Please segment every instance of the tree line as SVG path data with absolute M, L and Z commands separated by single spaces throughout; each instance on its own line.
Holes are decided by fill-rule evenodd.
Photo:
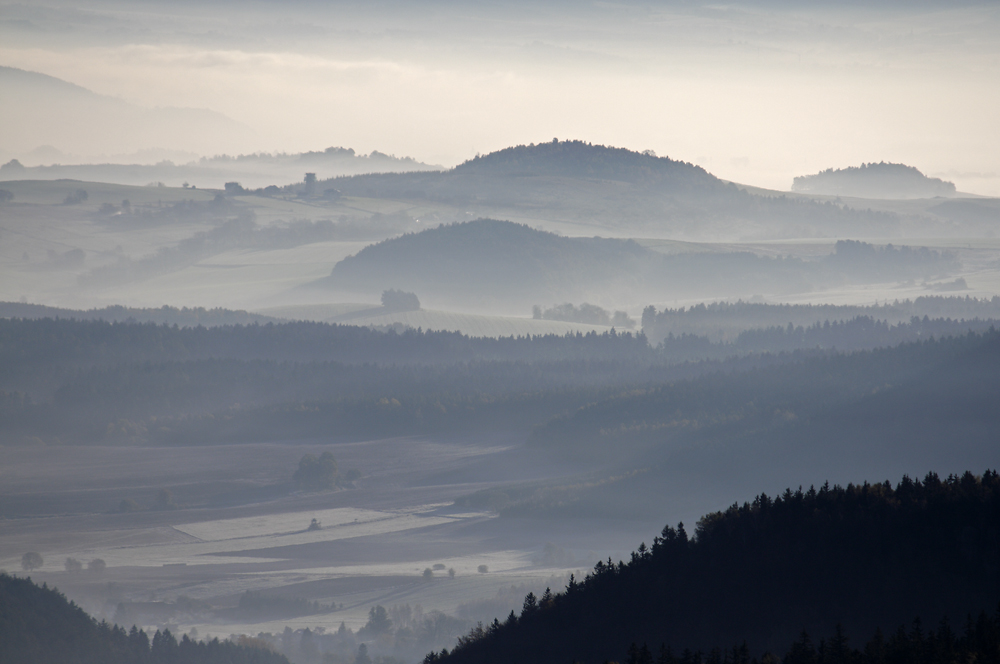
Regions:
M 168 630 L 156 631 L 151 638 L 143 631 L 134 626 L 129 630 L 103 621 L 99 623 L 55 589 L 36 585 L 29 579 L 0 573 L 0 664 L 24 664 L 30 662 L 58 662 L 62 664 L 289 664 L 284 656 L 251 640 L 236 642 L 213 639 L 207 642 L 196 641 L 185 635 L 179 640 Z

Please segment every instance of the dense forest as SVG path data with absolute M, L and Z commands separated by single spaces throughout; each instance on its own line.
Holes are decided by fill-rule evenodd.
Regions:
M 925 404 L 941 416 L 949 412 L 969 416 L 973 413 L 992 421 L 993 414 L 986 404 L 1000 386 L 1000 332 L 990 332 L 903 344 L 895 347 L 847 354 L 825 355 L 738 372 L 712 372 L 700 377 L 653 386 L 647 390 L 627 391 L 608 400 L 590 404 L 567 417 L 554 420 L 535 432 L 540 445 L 567 444 L 578 446 L 600 439 L 619 448 L 625 439 L 664 435 L 669 430 L 672 438 L 688 427 L 699 432 L 716 423 L 728 425 L 735 419 L 740 421 L 740 436 L 746 436 L 755 429 L 747 426 L 758 416 L 770 423 L 776 413 L 795 415 L 782 417 L 784 429 L 803 425 L 799 421 L 812 422 L 831 406 L 862 407 L 874 417 L 878 404 L 899 408 Z M 906 422 L 894 421 L 894 427 L 905 428 L 926 415 L 908 411 Z
M 133 626 L 131 630 L 104 622 L 99 623 L 53 588 L 35 585 L 30 579 L 0 574 L 0 664 L 288 664 L 288 659 L 253 639 L 243 639 L 239 642 L 213 640 L 206 642 L 193 641 L 186 634 L 179 640 L 167 630 L 150 636 Z
M 615 448 L 620 453 L 662 445 L 665 431 L 672 444 L 699 439 L 725 422 L 758 423 L 742 435 L 766 429 L 780 438 L 814 420 L 839 399 L 872 399 L 865 391 L 900 387 L 908 376 L 930 372 L 939 360 L 976 343 L 988 350 L 994 321 L 915 320 L 896 325 L 861 317 L 841 323 L 744 331 L 733 342 L 719 343 L 691 335 L 670 336 L 654 349 L 642 334 L 610 332 L 513 338 L 472 338 L 458 333 L 406 330 L 400 333 L 343 325 L 301 323 L 191 327 L 65 319 L 0 319 L 0 360 L 6 370 L 0 380 L 0 407 L 7 444 L 51 442 L 195 444 L 247 440 L 308 438 L 321 431 L 338 439 L 456 431 L 530 431 L 536 443 L 552 447 L 571 441 L 577 451 Z M 868 355 L 837 355 L 841 352 L 951 336 L 956 338 Z M 966 392 L 961 389 L 937 395 L 942 403 L 950 403 Z M 960 363 L 939 375 L 958 375 L 969 367 Z M 794 413 L 796 419 L 775 420 L 773 412 Z M 847 423 L 836 423 L 831 431 L 843 431 Z M 991 366 L 988 352 L 981 366 Z M 969 444 L 982 437 L 974 431 Z
M 1000 658 L 997 609 L 1000 590 L 1000 474 L 988 470 L 979 477 L 969 472 L 944 478 L 929 472 L 922 481 L 905 477 L 894 487 L 888 482 L 789 489 L 774 497 L 764 495 L 701 518 L 690 537 L 683 524 L 665 527 L 649 546 L 641 544 L 628 561 L 600 561 L 584 579 L 572 579 L 562 593 L 526 596 L 521 613 L 474 629 L 449 653 L 431 654 L 424 662 L 460 663 L 577 661 L 583 663 L 628 658 L 629 663 L 676 662 L 748 662 L 751 653 L 784 653 L 785 664 L 981 661 L 955 658 L 959 653 L 982 654 L 982 661 L 995 662 Z M 912 619 L 921 618 L 931 625 L 945 617 L 965 626 L 965 636 L 956 637 L 947 623 L 927 631 Z M 846 634 L 874 635 L 862 655 L 848 647 Z M 830 635 L 816 649 L 807 634 Z M 722 644 L 745 644 L 730 652 L 715 649 Z M 657 653 L 634 645 L 668 646 Z M 914 627 L 893 633 L 898 624 Z M 778 662 L 772 654 L 760 660 Z M 887 629 L 888 639 L 875 631 Z

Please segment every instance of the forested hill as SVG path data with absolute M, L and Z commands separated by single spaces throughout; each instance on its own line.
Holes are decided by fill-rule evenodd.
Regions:
M 637 152 L 626 149 L 596 145 L 575 140 L 515 146 L 478 156 L 454 168 L 456 174 L 473 173 L 500 176 L 551 176 L 611 180 L 635 183 L 655 184 L 679 191 L 691 190 L 718 191 L 733 187 L 698 166 L 666 157 L 659 157 L 649 152 Z
M 955 196 L 956 189 L 953 183 L 926 176 L 916 168 L 902 164 L 881 162 L 879 163 L 864 163 L 858 167 L 849 167 L 842 169 L 827 169 L 816 174 L 794 178 L 792 190 L 796 192 L 869 198 L 928 198 L 940 196 Z
M 766 495 L 700 519 L 691 539 L 682 525 L 665 527 L 649 548 L 642 544 L 628 562 L 599 562 L 585 579 L 572 581 L 560 595 L 526 598 L 522 613 L 465 637 L 449 656 L 427 658 L 444 664 L 590 662 L 623 659 L 631 644 L 669 645 L 677 652 L 746 643 L 750 652 L 780 652 L 804 630 L 816 635 L 853 634 L 866 639 L 880 627 L 889 631 L 918 617 L 931 626 L 946 616 L 960 626 L 968 616 L 995 609 L 1000 598 L 1000 475 L 989 470 L 979 478 L 970 473 L 942 480 L 931 472 L 921 482 L 905 477 L 893 488 L 890 482 L 791 490 L 773 498 Z M 921 652 L 898 662 L 932 661 Z M 994 641 L 986 661 L 995 662 L 1000 654 Z M 682 661 L 699 662 L 688 652 Z M 793 654 L 784 661 L 798 663 Z
M 185 635 L 179 642 L 169 631 L 155 633 L 152 638 L 134 626 L 130 632 L 121 627 L 98 622 L 55 590 L 37 586 L 31 580 L 0 574 L 0 664 L 288 664 L 286 657 L 266 648 L 256 647 L 252 639 L 241 644 L 215 639 L 206 643 L 193 641 Z

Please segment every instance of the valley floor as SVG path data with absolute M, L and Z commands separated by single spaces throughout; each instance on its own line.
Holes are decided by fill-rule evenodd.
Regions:
M 520 439 L 499 436 L 486 440 L 389 439 L 333 446 L 272 443 L 201 448 L 0 448 L 0 567 L 18 572 L 23 553 L 38 550 L 46 562 L 30 576 L 56 586 L 98 618 L 114 619 L 118 603 L 128 603 L 144 626 L 219 635 L 283 631 L 284 627 L 336 630 L 341 622 L 356 630 L 366 623 L 371 606 L 420 605 L 425 614 L 436 609 L 454 615 L 463 603 L 493 597 L 511 587 L 561 587 L 568 573 L 588 570 L 597 558 L 626 554 L 610 548 L 651 536 L 650 524 L 617 524 L 600 533 L 576 533 L 529 519 L 502 520 L 493 513 L 453 507 L 454 498 L 497 484 L 567 477 L 587 470 L 523 448 Z M 309 493 L 295 491 L 288 480 L 302 454 L 333 449 L 342 469 L 359 467 L 363 474 L 355 489 Z M 267 616 L 250 619 L 232 609 L 246 590 L 267 590 L 270 595 L 302 599 L 337 608 L 302 617 Z M 147 508 L 164 487 L 172 492 L 177 509 L 118 512 L 118 504 L 128 498 Z M 86 568 L 74 575 L 63 570 L 66 558 L 78 559 Z M 545 560 L 541 552 L 555 539 L 561 558 Z M 108 565 L 101 574 L 87 570 L 87 562 L 100 558 Z M 322 529 L 308 531 L 311 519 L 318 519 Z M 431 581 L 422 572 L 438 565 Z

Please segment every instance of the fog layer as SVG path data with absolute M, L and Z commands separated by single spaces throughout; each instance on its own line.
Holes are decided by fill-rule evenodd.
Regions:
M 507 2 L 498 5 L 261 3 L 89 3 L 85 9 L 44 2 L 0 7 L 0 64 L 51 75 L 163 115 L 167 107 L 211 110 L 211 122 L 226 122 L 226 137 L 206 126 L 206 111 L 176 112 L 201 151 L 310 150 L 336 144 L 412 157 L 424 162 L 452 165 L 477 154 L 524 142 L 573 137 L 657 152 L 696 163 L 727 179 L 787 190 L 794 176 L 873 161 L 905 162 L 975 193 L 1000 193 L 994 158 L 1000 139 L 992 111 L 998 102 L 998 9 L 993 5 L 929 3 L 819 8 L 804 3 L 709 5 L 695 2 L 654 8 L 632 3 L 574 5 Z M 153 134 L 124 148 L 101 133 L 85 132 L 53 147 L 96 155 L 146 148 L 175 148 Z M 28 121 L 0 132 L 0 149 L 8 159 L 55 141 L 51 133 Z M 33 117 L 16 103 L 6 103 L 6 116 Z

